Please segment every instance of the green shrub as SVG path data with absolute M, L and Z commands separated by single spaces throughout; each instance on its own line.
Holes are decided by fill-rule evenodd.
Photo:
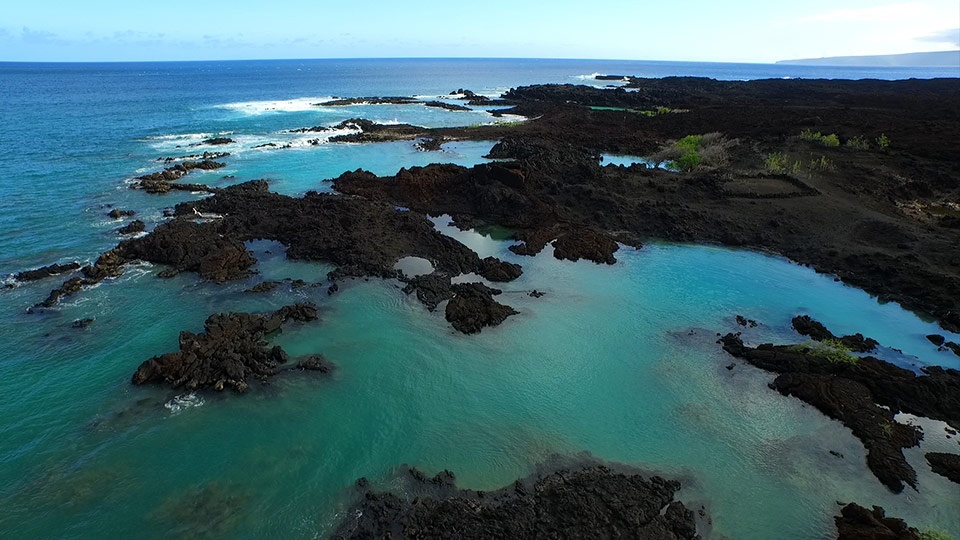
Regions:
M 740 142 L 736 139 L 728 139 L 720 133 L 710 133 L 701 135 L 688 135 L 663 147 L 649 159 L 655 163 L 667 163 L 667 168 L 677 171 L 688 171 L 702 167 L 716 167 L 724 165 L 729 161 L 729 149 Z
M 860 358 L 852 353 L 848 347 L 838 340 L 834 339 L 829 339 L 819 342 L 808 342 L 788 347 L 788 350 L 805 354 L 834 363 L 842 363 L 853 364 L 859 361 Z
M 925 529 L 919 532 L 919 540 L 953 540 L 953 537 L 948 533 L 946 531 L 934 529 Z
M 703 140 L 704 136 L 702 135 L 688 135 L 679 140 L 675 144 L 677 146 L 686 150 L 691 150 L 696 151 L 700 146 Z
M 886 151 L 889 147 L 891 141 L 885 134 L 881 134 L 876 140 L 877 145 L 881 150 Z
M 810 162 L 809 167 L 811 170 L 824 171 L 828 171 L 833 169 L 833 165 L 831 161 L 824 156 L 821 156 L 817 159 L 815 159 Z
M 823 146 L 832 148 L 839 147 L 840 145 L 839 137 L 835 134 L 824 135 L 819 132 L 815 132 L 809 129 L 806 129 L 801 132 L 800 137 L 803 140 L 809 141 Z
M 821 137 L 820 143 L 824 146 L 834 148 L 840 146 L 840 142 L 838 137 L 835 133 Z
M 788 160 L 787 155 L 781 152 L 774 152 L 766 156 L 765 163 L 765 168 L 770 172 L 777 174 L 784 174 L 787 170 Z
M 847 140 L 845 145 L 849 148 L 856 150 L 869 150 L 869 144 L 865 137 L 858 135 Z
M 683 153 L 678 159 L 671 161 L 668 165 L 669 168 L 686 171 L 693 170 L 702 163 L 702 156 L 695 150 L 689 150 Z

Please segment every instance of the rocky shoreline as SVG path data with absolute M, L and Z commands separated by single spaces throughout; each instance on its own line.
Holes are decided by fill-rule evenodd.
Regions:
M 307 132 L 352 128 L 329 141 L 358 143 L 421 139 L 421 150 L 435 150 L 448 139 L 499 140 L 488 156 L 499 161 L 468 167 L 441 164 L 404 169 L 383 178 L 359 169 L 332 179 L 337 194 L 310 192 L 299 198 L 276 194 L 263 179 L 222 188 L 178 182 L 193 170 L 213 170 L 226 166 L 208 155 L 138 177 L 136 187 L 158 195 L 172 190 L 207 191 L 211 197 L 177 205 L 170 219 L 148 231 L 145 222 L 135 220 L 121 229 L 121 234 L 146 233 L 122 240 L 90 265 L 52 265 L 15 275 L 22 282 L 79 271 L 32 309 L 54 307 L 63 298 L 120 273 L 136 259 L 166 265 L 159 278 L 189 272 L 218 283 L 247 277 L 256 261 L 244 242 L 267 239 L 285 244 L 290 259 L 331 263 L 329 295 L 350 277 L 396 279 L 430 311 L 441 308 L 452 328 L 467 335 L 504 323 L 520 313 L 494 299 L 501 291 L 481 283 L 454 283 L 453 277 L 474 273 L 497 284 L 515 280 L 523 271 L 519 265 L 480 256 L 465 245 L 437 231 L 427 216 L 447 214 L 463 229 L 495 225 L 515 230 L 514 254 L 534 256 L 550 244 L 557 259 L 615 265 L 617 250 L 653 239 L 743 247 L 777 253 L 912 310 L 934 317 L 945 331 L 960 333 L 960 167 L 952 143 L 960 139 L 960 81 L 775 81 L 721 82 L 694 78 L 624 79 L 628 90 L 566 85 L 531 86 L 510 90 L 496 103 L 529 120 L 518 125 L 433 129 L 352 119 L 333 127 L 303 128 Z M 432 497 L 415 502 L 365 489 L 362 520 L 343 525 L 337 537 L 440 536 L 452 527 L 524 538 L 539 530 L 571 530 L 587 536 L 629 528 L 668 538 L 696 538 L 691 512 L 672 498 L 679 486 L 664 479 L 624 475 L 601 466 L 574 471 L 556 471 L 488 494 L 455 488 L 452 474 L 429 479 L 410 469 L 416 482 L 437 487 Z M 921 376 L 870 356 L 843 363 L 824 358 L 812 347 L 766 344 L 751 348 L 735 333 L 720 339 L 727 353 L 777 375 L 771 388 L 804 401 L 850 428 L 867 450 L 867 466 L 891 492 L 916 486 L 916 473 L 902 453 L 920 442 L 923 432 L 893 419 L 900 411 L 943 421 L 960 429 L 960 371 L 928 367 Z M 135 384 L 162 383 L 178 388 L 241 391 L 276 374 L 288 356 L 278 347 L 267 349 L 264 338 L 288 320 L 309 321 L 318 315 L 312 306 L 292 306 L 270 314 L 216 314 L 207 319 L 203 334 L 181 333 L 178 350 L 143 361 L 131 379 Z M 913 537 L 880 510 L 850 505 L 837 520 L 841 538 L 859 538 L 851 524 L 888 528 L 895 537 Z M 837 341 L 854 351 L 870 353 L 879 343 L 862 335 L 836 336 L 811 318 L 794 319 L 795 330 L 819 343 Z M 675 164 L 673 172 L 643 165 L 601 166 L 602 153 L 659 156 Z M 362 103 L 415 104 L 461 111 L 467 107 L 397 98 L 359 98 L 321 104 L 328 107 Z M 930 452 L 926 457 L 933 471 L 957 482 L 957 456 Z M 394 268 L 403 257 L 426 258 L 435 271 L 409 278 Z M 299 368 L 328 372 L 332 366 L 319 355 L 298 362 Z M 471 106 L 491 102 L 459 90 Z M 231 144 L 233 140 L 216 137 L 205 144 Z M 638 513 L 612 512 L 626 503 Z
M 769 386 L 784 395 L 793 396 L 815 407 L 824 414 L 843 423 L 862 441 L 867 451 L 867 465 L 877 478 L 893 492 L 900 493 L 906 484 L 916 489 L 917 475 L 902 453 L 902 449 L 917 446 L 923 438 L 923 431 L 914 426 L 897 422 L 894 417 L 901 412 L 945 422 L 954 429 L 960 428 L 960 371 L 938 367 L 923 368 L 920 375 L 870 356 L 859 357 L 851 354 L 851 348 L 844 348 L 822 324 L 807 317 L 797 317 L 793 323 L 802 332 L 819 327 L 818 341 L 835 340 L 823 348 L 806 345 L 782 345 L 762 344 L 755 347 L 745 346 L 738 333 L 725 334 L 719 341 L 726 352 L 758 368 L 779 374 Z M 960 456 L 944 457 L 935 455 L 930 462 L 936 471 L 950 478 L 949 470 Z M 865 342 L 861 334 L 859 343 Z

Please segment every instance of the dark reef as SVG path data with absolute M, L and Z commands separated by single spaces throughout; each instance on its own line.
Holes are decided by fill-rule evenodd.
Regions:
M 132 377 L 132 382 L 138 385 L 157 382 L 165 382 L 173 387 L 187 389 L 210 388 L 219 391 L 229 387 L 241 393 L 247 390 L 251 379 L 264 381 L 278 372 L 279 366 L 287 361 L 289 355 L 279 346 L 267 348 L 265 337 L 280 330 L 287 321 L 312 321 L 318 318 L 317 309 L 312 305 L 296 304 L 266 315 L 242 313 L 220 314 L 211 315 L 204 324 L 204 332 L 199 334 L 183 331 L 179 338 L 179 351 L 154 357 L 142 363 Z M 311 359 L 298 363 L 302 369 L 328 370 L 323 360 Z
M 638 474 L 616 472 L 605 466 L 596 465 L 532 476 L 490 493 L 456 488 L 453 473 L 445 470 L 431 479 L 417 469 L 407 469 L 411 489 L 424 493 L 412 500 L 393 493 L 371 491 L 363 478 L 357 485 L 365 491 L 363 499 L 332 536 L 339 539 L 408 538 L 469 538 L 473 539 L 582 538 L 687 539 L 698 538 L 694 513 L 673 499 L 681 484 L 655 476 L 646 478 Z
M 876 506 L 871 510 L 853 503 L 844 506 L 841 511 L 841 515 L 836 517 L 835 521 L 838 531 L 838 540 L 921 540 L 918 530 L 908 526 L 904 520 L 897 518 L 887 517 L 883 508 Z

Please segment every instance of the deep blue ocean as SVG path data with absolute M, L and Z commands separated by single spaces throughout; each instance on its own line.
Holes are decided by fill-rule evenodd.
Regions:
M 450 228 L 442 217 L 436 226 L 479 252 L 522 264 L 526 272 L 502 296 L 521 314 L 476 336 L 454 335 L 440 313 L 431 313 L 389 281 L 352 282 L 331 298 L 320 288 L 281 287 L 260 296 L 241 292 L 261 280 L 290 278 L 323 283 L 330 266 L 286 261 L 281 246 L 254 242 L 258 276 L 222 286 L 198 281 L 193 275 L 157 280 L 158 266 L 142 263 L 40 315 L 26 312 L 63 278 L 20 285 L 11 274 L 55 262 L 91 261 L 118 242 L 116 229 L 128 221 L 107 218 L 110 206 L 133 209 L 150 229 L 162 220 L 163 209 L 200 195 L 185 193 L 157 196 L 129 189 L 132 177 L 164 168 L 158 159 L 212 150 L 230 151 L 226 169 L 192 173 L 188 180 L 219 185 L 266 177 L 274 191 L 295 195 L 329 188 L 325 180 L 360 167 L 382 174 L 437 161 L 478 164 L 495 142 L 449 142 L 440 153 L 418 152 L 412 143 L 334 144 L 291 130 L 356 118 L 434 126 L 464 126 L 513 121 L 484 111 L 456 112 L 413 105 L 315 106 L 336 96 L 445 96 L 461 87 L 493 97 L 516 85 L 543 83 L 605 84 L 592 79 L 598 73 L 653 77 L 689 75 L 731 80 L 767 78 L 920 78 L 960 76 L 956 69 L 831 68 L 775 65 L 566 60 L 396 59 L 90 64 L 0 64 L 0 280 L 13 287 L 0 290 L 0 538 L 261 537 L 324 538 L 344 515 L 357 477 L 388 487 L 395 466 L 413 464 L 430 473 L 451 468 L 465 488 L 492 489 L 528 474 L 551 455 L 588 452 L 599 459 L 623 462 L 682 480 L 681 499 L 711 513 L 713 538 L 830 538 L 838 500 L 879 505 L 916 526 L 944 529 L 960 537 L 960 496 L 955 485 L 928 470 L 923 452 L 960 450 L 938 422 L 901 415 L 900 420 L 924 426 L 924 443 L 905 452 L 919 476 L 919 491 L 892 495 L 868 472 L 863 445 L 842 425 L 767 388 L 771 375 L 747 367 L 725 370 L 729 360 L 715 343 L 715 332 L 730 331 L 736 313 L 765 323 L 745 334 L 748 340 L 802 341 L 790 328 L 791 317 L 806 312 L 838 333 L 863 332 L 885 345 L 879 356 L 910 368 L 934 364 L 960 367 L 957 356 L 935 350 L 923 337 L 940 329 L 913 314 L 778 257 L 744 251 L 653 242 L 639 250 L 622 250 L 614 267 L 556 261 L 548 250 L 534 258 L 508 252 L 509 241 Z M 293 355 L 321 352 L 339 366 L 332 378 L 278 377 L 270 387 L 244 395 L 191 394 L 129 384 L 140 361 L 176 349 L 179 330 L 198 331 L 212 312 L 271 310 L 295 301 L 312 301 L 324 308 L 322 322 L 287 331 L 274 340 Z M 235 140 L 225 147 L 207 148 L 201 141 L 217 135 Z M 71 328 L 72 320 L 94 318 L 87 329 Z M 526 295 L 533 287 L 548 294 L 540 300 Z

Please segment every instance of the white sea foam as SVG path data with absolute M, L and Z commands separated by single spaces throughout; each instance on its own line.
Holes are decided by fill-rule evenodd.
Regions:
M 198 407 L 204 405 L 204 401 L 202 397 L 198 396 L 193 391 L 192 393 L 179 395 L 164 404 L 164 407 L 171 411 L 171 415 L 176 415 L 188 409 Z
M 577 76 L 572 77 L 579 80 L 588 80 L 595 79 L 600 76 L 604 76 L 607 74 L 596 72 L 595 72 L 591 74 L 575 75 Z
M 325 109 L 316 106 L 316 104 L 334 100 L 335 98 L 328 96 L 323 97 L 304 97 L 286 100 L 253 101 L 228 103 L 213 106 L 216 108 L 229 110 L 253 116 L 272 113 L 315 111 L 321 111 Z

